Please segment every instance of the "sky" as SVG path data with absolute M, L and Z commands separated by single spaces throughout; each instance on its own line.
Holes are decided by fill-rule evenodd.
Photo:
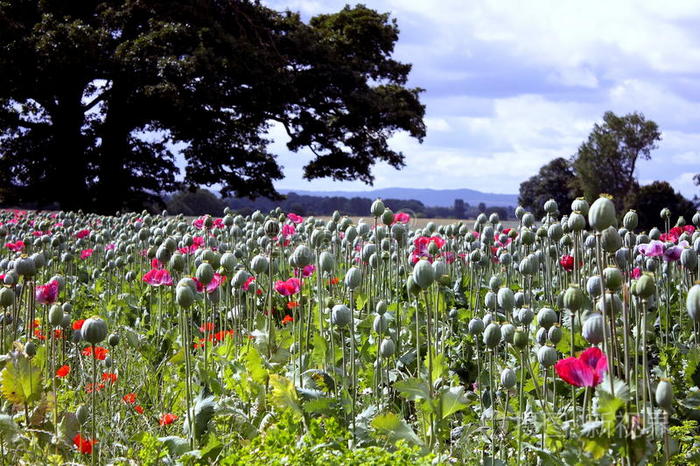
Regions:
M 422 145 L 404 133 L 397 133 L 390 141 L 391 147 L 406 154 L 406 166 L 400 172 L 384 164 L 374 165 L 375 187 L 467 188 L 496 193 L 517 193 L 520 183 L 536 173 L 540 167 L 556 157 L 570 157 L 587 137 L 595 122 L 601 122 L 604 112 L 610 110 L 619 115 L 637 111 L 659 124 L 663 139 L 649 161 L 640 161 L 637 175 L 642 184 L 663 179 L 688 198 L 700 193 L 691 178 L 700 171 L 700 27 L 700 1 L 640 1 L 496 0 L 366 0 L 364 5 L 397 18 L 400 34 L 393 58 L 413 65 L 408 85 L 426 89 L 421 99 L 426 106 L 427 135 Z M 278 189 L 336 190 L 364 190 L 369 188 L 361 182 L 335 182 L 325 179 L 308 182 L 302 179 L 302 166 L 312 158 L 307 151 L 293 154 L 286 150 L 284 131 L 274 126 L 270 132 L 280 164 L 284 166 L 285 179 L 275 184 Z M 331 0 L 263 0 L 263 4 L 276 9 L 298 11 L 307 19 L 315 14 L 339 11 L 347 2 Z

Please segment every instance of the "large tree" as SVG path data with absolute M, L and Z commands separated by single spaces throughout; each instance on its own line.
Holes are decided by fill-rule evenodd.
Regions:
M 550 199 L 554 199 L 562 212 L 566 211 L 575 197 L 573 186 L 575 178 L 571 165 L 566 159 L 559 157 L 542 166 L 537 174 L 520 184 L 519 199 L 519 203 L 524 207 L 532 211 L 539 217 L 544 216 L 544 203 Z
M 403 154 L 389 148 L 387 140 L 398 130 L 421 140 L 425 134 L 424 107 L 419 100 L 420 89 L 405 86 L 411 66 L 391 59 L 399 31 L 395 21 L 364 6 L 346 7 L 336 14 L 318 15 L 305 24 L 297 13 L 274 11 L 250 0 L 115 0 L 87 1 L 35 0 L 0 1 L 0 193 L 7 202 L 32 202 L 43 206 L 55 201 L 64 209 L 85 208 L 106 211 L 139 207 L 146 201 L 180 188 L 176 155 L 181 150 L 186 166 L 184 185 L 220 185 L 223 195 L 277 196 L 272 182 L 283 177 L 266 133 L 275 122 L 287 132 L 289 150 L 309 149 L 314 154 L 304 169 L 305 178 L 328 177 L 372 182 L 371 168 L 378 160 L 400 169 L 404 162 Z
M 636 210 L 639 218 L 638 228 L 647 231 L 655 226 L 664 229 L 663 221 L 660 217 L 660 213 L 663 208 L 668 208 L 671 212 L 673 221 L 682 215 L 690 223 L 695 211 L 693 203 L 677 192 L 673 188 L 668 182 L 662 181 L 656 181 L 650 184 L 640 187 L 638 191 L 632 194 L 626 198 L 626 208 Z
M 607 193 L 612 195 L 619 210 L 623 207 L 625 197 L 635 192 L 638 188 L 635 171 L 639 159 L 648 160 L 651 156 L 651 151 L 657 148 L 657 142 L 661 140 L 661 133 L 656 123 L 645 119 L 644 115 L 636 112 L 619 117 L 609 110 L 604 114 L 602 124 L 596 123 L 587 139 L 579 148 L 573 160 L 573 166 L 577 176 L 578 187 L 590 201 L 602 193 Z

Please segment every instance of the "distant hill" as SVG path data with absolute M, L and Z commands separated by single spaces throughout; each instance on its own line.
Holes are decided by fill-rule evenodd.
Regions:
M 314 191 L 287 189 L 287 190 L 280 189 L 280 192 L 286 194 L 291 192 L 301 195 L 315 196 L 344 197 L 348 198 L 357 197 L 363 197 L 389 199 L 413 199 L 421 201 L 424 205 L 429 206 L 452 207 L 455 199 L 461 199 L 466 203 L 475 206 L 482 202 L 488 206 L 494 206 L 505 207 L 518 205 L 518 196 L 514 194 L 504 194 L 486 193 L 470 189 L 447 189 L 443 190 L 435 189 L 392 188 L 386 188 L 364 191 Z

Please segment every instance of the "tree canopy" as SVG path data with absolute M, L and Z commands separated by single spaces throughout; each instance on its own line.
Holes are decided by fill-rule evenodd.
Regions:
M 391 58 L 399 32 L 396 22 L 388 16 L 359 5 L 303 21 L 297 13 L 275 11 L 250 0 L 113 0 L 70 2 L 55 0 L 0 0 L 0 193 L 6 202 L 32 202 L 40 206 L 56 201 L 63 210 L 80 208 L 111 212 L 120 208 L 138 208 L 162 194 L 187 186 L 218 185 L 223 195 L 277 196 L 273 183 L 284 176 L 270 148 L 270 125 L 280 124 L 289 136 L 288 148 L 295 152 L 307 147 L 314 155 L 304 168 L 304 178 L 330 177 L 338 180 L 357 179 L 372 183 L 372 166 L 379 160 L 399 169 L 405 163 L 403 154 L 390 148 L 387 141 L 396 131 L 404 131 L 421 141 L 425 134 L 424 108 L 419 99 L 421 89 L 406 86 L 411 66 Z M 178 152 L 183 156 L 186 167 L 183 180 L 179 179 Z
M 550 199 L 554 199 L 561 208 L 567 208 L 576 196 L 572 188 L 575 181 L 575 176 L 570 163 L 564 158 L 560 157 L 553 160 L 540 168 L 539 173 L 520 184 L 519 201 L 522 206 L 531 210 L 539 217 L 544 216 L 544 203 Z
M 672 186 L 667 182 L 663 181 L 656 181 L 650 184 L 642 186 L 637 192 L 626 199 L 627 207 L 636 210 L 638 217 L 638 222 L 639 228 L 648 231 L 654 226 L 658 226 L 663 224 L 659 216 L 662 209 L 667 207 L 671 212 L 672 218 L 676 218 L 680 216 L 684 216 L 685 220 L 690 222 L 695 212 L 693 203 L 674 190 Z
M 657 148 L 657 142 L 661 140 L 661 133 L 656 123 L 645 119 L 644 115 L 636 112 L 622 116 L 618 116 L 609 110 L 603 116 L 603 123 L 595 124 L 588 138 L 579 148 L 573 159 L 573 165 L 577 178 L 578 189 L 590 200 L 594 200 L 601 193 L 611 194 L 618 209 L 622 209 L 626 197 L 638 189 L 635 170 L 639 159 L 650 159 L 652 150 Z

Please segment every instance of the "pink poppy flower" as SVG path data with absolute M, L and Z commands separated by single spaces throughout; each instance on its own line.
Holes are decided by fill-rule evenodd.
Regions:
M 15 242 L 9 242 L 5 244 L 5 247 L 14 252 L 19 252 L 23 251 L 25 247 L 25 243 L 23 241 L 19 240 Z
M 641 275 L 642 273 L 640 268 L 639 267 L 635 267 L 631 272 L 631 277 L 634 279 L 638 279 Z
M 591 347 L 582 352 L 578 357 L 571 357 L 563 359 L 557 362 L 554 367 L 556 372 L 560 378 L 571 385 L 579 387 L 595 387 L 601 382 L 608 368 L 607 356 L 598 347 Z
M 250 276 L 241 287 L 244 291 L 248 291 L 251 285 L 256 279 L 256 277 L 254 276 Z
M 284 224 L 281 229 L 281 236 L 285 238 L 294 234 L 295 234 L 296 230 L 294 226 L 288 224 Z
M 158 269 L 154 268 L 146 273 L 141 280 L 148 284 L 154 286 L 159 286 L 163 285 L 170 286 L 173 284 L 173 279 L 169 272 L 165 269 Z
M 297 278 L 292 277 L 285 281 L 277 281 L 274 286 L 274 289 L 283 296 L 289 296 L 295 294 L 299 292 L 301 287 L 301 281 Z
M 58 296 L 59 288 L 59 283 L 57 280 L 53 280 L 46 284 L 36 286 L 35 293 L 35 297 L 37 302 L 41 304 L 51 304 L 55 302 Z
M 90 234 L 90 230 L 88 229 L 83 229 L 77 232 L 76 232 L 74 236 L 79 239 L 83 238 L 89 235 Z
M 81 251 L 81 255 L 80 256 L 82 260 L 84 260 L 92 256 L 94 252 L 94 249 L 90 248 L 89 248 Z
M 656 257 L 664 255 L 664 244 L 662 241 L 654 240 L 649 243 L 643 244 L 638 247 L 640 253 L 647 257 Z
M 305 279 L 306 278 L 310 276 L 315 272 L 316 268 L 314 265 L 311 264 L 304 267 L 303 267 L 302 271 L 302 275 Z
M 302 223 L 304 219 L 300 216 L 293 213 L 288 213 L 287 216 L 287 218 L 291 221 L 296 224 Z
M 399 212 L 395 214 L 394 215 L 394 223 L 399 223 L 406 224 L 411 220 L 410 215 L 404 212 Z

